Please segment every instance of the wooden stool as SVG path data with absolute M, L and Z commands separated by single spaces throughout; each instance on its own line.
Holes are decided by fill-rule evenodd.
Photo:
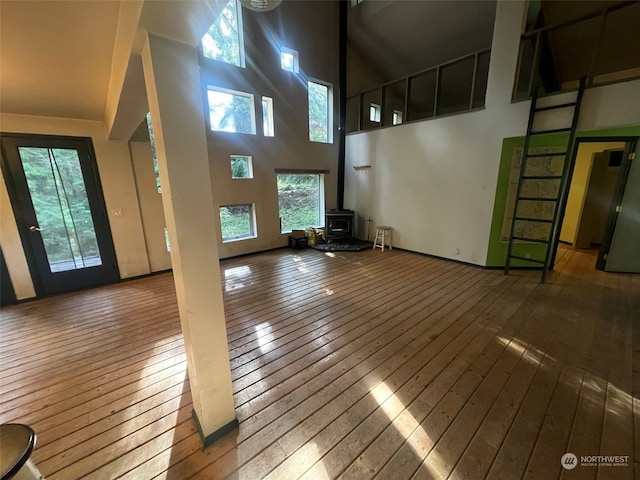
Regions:
M 382 251 L 384 251 L 385 246 L 388 246 L 391 251 L 392 249 L 392 228 L 388 226 L 377 226 L 376 233 L 373 246 L 374 251 L 376 247 L 381 248 Z

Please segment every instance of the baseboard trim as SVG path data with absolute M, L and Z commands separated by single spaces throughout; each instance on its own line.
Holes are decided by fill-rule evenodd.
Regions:
M 204 449 L 211 445 L 218 439 L 237 428 L 239 425 L 237 418 L 228 423 L 217 430 L 208 435 L 205 435 L 195 410 L 192 410 L 192 415 L 202 442 Z

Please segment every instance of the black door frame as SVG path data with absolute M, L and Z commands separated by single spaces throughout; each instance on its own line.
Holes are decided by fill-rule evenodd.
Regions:
M 640 137 L 634 136 L 605 136 L 581 137 L 577 134 L 569 166 L 569 174 L 567 179 L 568 187 L 566 190 L 566 195 L 562 199 L 560 220 L 559 227 L 561 227 L 564 220 L 567 202 L 571 184 L 573 180 L 573 175 L 579 147 L 581 143 L 598 143 L 625 142 L 623 157 L 621 168 L 617 182 L 615 194 L 610 207 L 610 211 L 607 220 L 602 244 L 598 256 L 596 264 L 597 269 L 604 270 L 605 256 L 609 250 L 617 218 L 616 205 L 621 204 L 629 173 L 631 161 L 629 158 L 630 153 L 634 151 L 636 143 L 640 141 Z M 557 236 L 554 240 L 555 249 L 552 253 L 551 264 L 551 270 L 553 270 L 561 228 L 557 228 Z
M 30 197 L 28 207 L 23 204 L 25 199 L 19 194 L 20 188 L 12 172 L 9 157 L 5 151 L 5 145 L 2 141 L 2 159 L 0 163 L 17 225 L 18 231 L 37 298 L 105 283 L 112 283 L 120 280 L 111 230 L 98 170 L 95 152 L 91 138 L 70 136 L 9 133 L 0 133 L 0 140 L 8 139 L 14 141 L 25 140 L 30 141 L 37 145 L 49 142 L 68 142 L 81 143 L 89 155 L 89 160 L 86 164 L 81 163 L 83 175 L 95 188 L 95 196 L 90 204 L 97 236 L 99 240 L 103 265 L 113 272 L 105 281 L 83 285 L 74 285 L 68 288 L 47 292 L 38 267 L 38 259 L 36 253 L 32 247 L 31 238 L 32 233 L 29 229 L 29 209 L 34 210 Z

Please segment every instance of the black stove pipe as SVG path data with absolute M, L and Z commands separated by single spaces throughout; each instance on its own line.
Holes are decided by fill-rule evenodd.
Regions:
M 345 149 L 346 135 L 347 69 L 347 19 L 349 4 L 349 0 L 339 0 L 339 95 L 338 139 L 338 160 L 337 183 L 337 206 L 338 210 L 344 210 L 345 171 Z

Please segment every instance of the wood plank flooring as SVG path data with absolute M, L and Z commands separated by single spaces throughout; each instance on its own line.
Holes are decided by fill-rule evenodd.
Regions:
M 0 422 L 25 422 L 37 430 L 38 442 L 32 457 L 47 479 L 337 479 L 631 479 L 640 475 L 640 276 L 596 272 L 594 253 L 562 247 L 548 284 L 538 284 L 539 272 L 514 270 L 510 275 L 400 251 L 325 254 L 312 250 L 281 250 L 224 261 L 221 266 L 234 392 L 239 428 L 203 450 L 190 414 L 192 406 L 184 351 L 171 273 L 3 308 L 0 314 Z M 580 465 L 581 457 L 595 455 L 628 455 L 628 466 Z M 564 470 L 559 460 L 566 451 L 577 455 L 578 467 Z

